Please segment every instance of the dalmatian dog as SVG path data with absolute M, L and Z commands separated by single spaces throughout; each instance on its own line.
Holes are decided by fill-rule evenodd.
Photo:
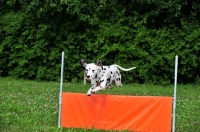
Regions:
M 88 90 L 87 95 L 89 96 L 93 93 L 95 93 L 100 90 L 105 90 L 105 88 L 112 88 L 112 82 L 114 81 L 117 87 L 118 85 L 118 87 L 122 86 L 121 79 L 121 75 L 119 69 L 123 70 L 124 71 L 129 71 L 136 68 L 137 67 L 132 67 L 127 69 L 123 68 L 120 66 L 116 64 L 115 64 L 108 66 L 103 66 L 101 61 L 97 61 L 97 63 L 90 63 L 88 64 L 86 60 L 82 59 L 81 60 L 82 66 L 85 68 L 86 72 L 86 78 L 87 80 L 91 80 L 91 83 L 92 87 Z

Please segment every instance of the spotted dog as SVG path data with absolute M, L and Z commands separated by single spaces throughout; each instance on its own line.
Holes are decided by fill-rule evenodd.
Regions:
M 121 75 L 119 69 L 123 70 L 124 71 L 129 71 L 136 68 L 137 67 L 132 67 L 127 69 L 123 68 L 118 65 L 114 64 L 109 66 L 103 66 L 101 61 L 97 61 L 97 63 L 90 63 L 88 64 L 86 60 L 82 59 L 81 58 L 81 62 L 86 71 L 86 78 L 87 80 L 91 80 L 91 83 L 92 87 L 88 90 L 87 95 L 89 96 L 93 93 L 95 93 L 100 90 L 105 90 L 105 88 L 110 87 L 111 89 L 113 80 L 117 86 L 122 86 L 121 79 Z

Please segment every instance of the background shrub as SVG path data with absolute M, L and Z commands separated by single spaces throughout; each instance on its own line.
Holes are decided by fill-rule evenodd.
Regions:
M 138 68 L 127 73 L 122 71 L 123 81 L 129 83 L 135 83 L 169 84 L 174 82 L 174 61 L 175 55 L 179 55 L 179 66 L 178 81 L 181 83 L 193 83 L 199 80 L 200 44 L 199 7 L 200 3 L 197 1 L 185 1 L 179 0 L 173 1 L 159 1 L 155 0 L 143 1 L 134 1 L 124 0 L 104 1 L 106 0 L 93 1 L 87 0 L 83 2 L 71 0 L 65 1 L 37 1 L 39 0 L 31 1 L 7 0 L 9 1 L 1 1 L 0 12 L 0 76 L 4 77 L 8 76 L 20 78 L 43 80 L 59 80 L 60 74 L 61 52 L 65 51 L 65 79 L 68 81 L 79 81 L 83 76 L 83 69 L 80 63 L 81 57 L 91 62 L 95 62 L 101 59 L 105 65 L 109 65 L 115 63 L 120 65 L 126 68 L 135 66 Z

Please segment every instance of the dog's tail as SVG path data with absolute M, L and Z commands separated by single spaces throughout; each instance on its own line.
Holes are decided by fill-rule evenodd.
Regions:
M 115 66 L 120 69 L 124 71 L 129 71 L 136 68 L 137 67 L 133 67 L 126 69 L 127 68 L 122 68 L 122 67 L 116 64 L 114 64 L 110 66 Z

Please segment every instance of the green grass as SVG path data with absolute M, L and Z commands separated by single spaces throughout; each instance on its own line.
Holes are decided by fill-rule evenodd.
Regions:
M 59 86 L 59 82 L 42 82 L 23 80 L 17 80 L 10 78 L 0 78 L 0 132 L 30 132 L 34 131 L 63 132 L 75 132 L 90 131 L 94 132 L 99 131 L 94 129 L 89 130 L 83 129 L 77 129 L 73 128 L 69 129 L 61 128 L 57 129 L 58 115 L 58 108 Z M 177 98 L 176 121 L 176 132 L 196 132 L 200 131 L 200 86 L 196 85 L 177 85 Z M 142 95 L 165 96 L 173 96 L 173 85 L 169 86 L 148 85 L 136 84 L 124 84 L 122 88 L 120 88 L 113 86 L 113 90 L 109 89 L 97 93 L 100 94 L 135 95 Z M 69 83 L 65 82 L 63 86 L 63 91 L 69 92 L 86 93 L 91 84 L 87 83 L 86 87 L 81 83 Z

